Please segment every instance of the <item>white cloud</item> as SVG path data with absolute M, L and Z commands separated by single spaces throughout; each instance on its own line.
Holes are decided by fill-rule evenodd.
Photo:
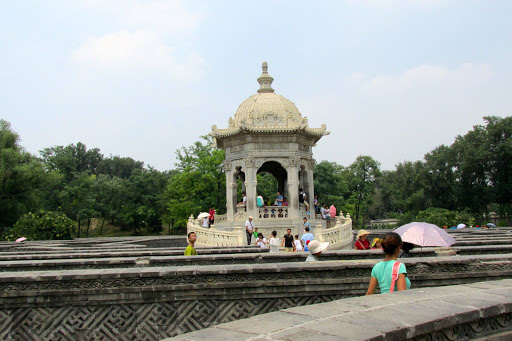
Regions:
M 200 76 L 203 63 L 202 57 L 192 52 L 183 59 L 180 63 L 176 58 L 175 48 L 168 46 L 158 34 L 150 31 L 137 31 L 133 33 L 123 31 L 114 33 L 107 34 L 100 37 L 91 37 L 79 47 L 72 52 L 72 58 L 74 61 L 82 64 L 119 69 L 130 67 L 136 67 L 147 68 L 164 72 L 169 72 L 181 78 L 195 78 Z
M 397 75 L 380 75 L 367 80 L 362 87 L 371 94 L 380 95 L 398 94 L 410 91 L 418 90 L 420 88 L 424 87 L 442 90 L 452 86 L 459 87 L 466 87 L 470 85 L 478 84 L 483 81 L 487 81 L 493 75 L 489 65 L 485 64 L 479 64 L 465 63 L 454 69 L 429 65 L 423 65 L 415 67 Z
M 137 27 L 151 28 L 158 32 L 171 33 L 175 33 L 192 30 L 198 27 L 202 17 L 200 13 L 187 10 L 184 6 L 184 1 L 176 0 L 161 1 L 141 2 L 132 1 L 125 4 L 123 10 L 124 18 L 127 24 Z

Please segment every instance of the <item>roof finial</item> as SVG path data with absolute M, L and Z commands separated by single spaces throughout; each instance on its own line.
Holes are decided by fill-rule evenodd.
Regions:
M 268 66 L 267 62 L 263 62 L 262 65 L 262 74 L 257 80 L 260 85 L 260 89 L 258 89 L 257 93 L 273 93 L 275 89 L 272 89 L 271 85 L 274 79 L 269 75 L 268 74 Z

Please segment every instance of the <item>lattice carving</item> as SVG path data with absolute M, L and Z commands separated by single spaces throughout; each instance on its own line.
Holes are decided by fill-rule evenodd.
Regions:
M 139 304 L 70 306 L 35 308 L 24 308 L 5 310 L 0 313 L 0 336 L 2 340 L 102 340 L 106 341 L 115 340 L 143 340 L 154 341 L 213 326 L 219 323 L 227 322 L 260 314 L 297 306 L 326 302 L 341 298 L 341 294 L 320 296 L 285 298 L 262 298 L 231 300 L 203 300 L 168 302 L 158 302 Z

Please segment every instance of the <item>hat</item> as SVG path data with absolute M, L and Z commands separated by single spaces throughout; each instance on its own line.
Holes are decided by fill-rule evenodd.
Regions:
M 253 219 L 253 217 L 251 216 L 249 216 L 248 219 Z
M 371 233 L 366 230 L 362 229 L 358 231 L 356 238 L 356 240 L 360 238 L 359 237 L 363 236 L 364 235 L 368 235 Z
M 374 238 L 374 239 L 371 245 L 373 247 L 375 246 L 377 242 L 382 243 L 382 239 L 380 238 Z
M 312 240 L 308 245 L 308 249 L 309 248 L 311 254 L 315 254 L 324 250 L 328 247 L 329 243 L 329 242 L 320 243 L 320 242 L 316 240 Z

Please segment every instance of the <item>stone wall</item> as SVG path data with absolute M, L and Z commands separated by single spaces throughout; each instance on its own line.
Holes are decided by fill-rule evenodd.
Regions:
M 37 272 L 0 272 L 0 340 L 157 340 L 231 321 L 281 309 L 363 295 L 368 285 L 371 268 L 378 260 L 328 261 L 312 263 L 239 264 L 233 265 L 195 266 Z M 512 278 L 512 255 L 489 255 L 483 256 L 440 257 L 404 259 L 413 288 L 469 283 L 504 278 Z
M 491 341 L 512 340 L 512 280 L 502 280 L 482 283 L 424 289 L 416 289 L 388 294 L 347 299 L 305 307 L 292 308 L 233 322 L 221 324 L 215 327 L 164 340 L 169 341 L 265 340 L 273 341 L 296 340 L 397 340 L 462 340 L 475 339 Z

